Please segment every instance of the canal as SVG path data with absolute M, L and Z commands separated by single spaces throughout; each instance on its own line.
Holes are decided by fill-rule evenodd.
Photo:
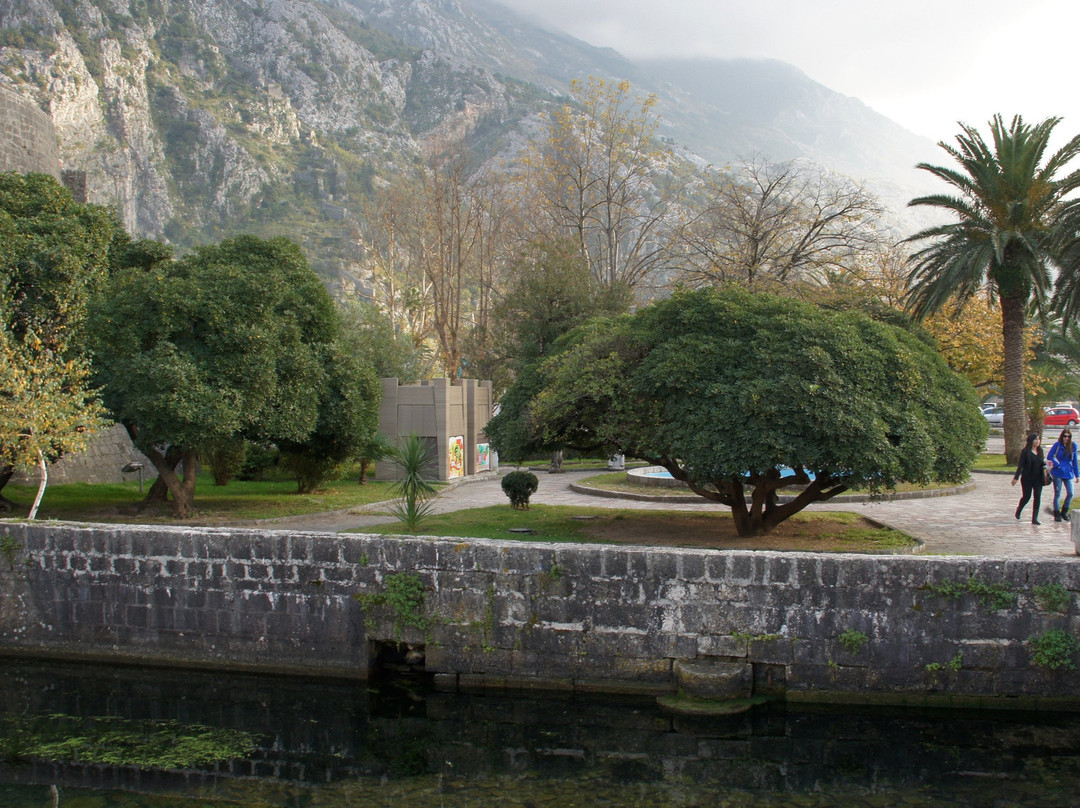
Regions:
M 395 677 L 365 682 L 0 659 L 0 806 L 7 808 L 145 808 L 401 806 L 496 808 L 607 806 L 777 808 L 781 806 L 1072 806 L 1080 797 L 1080 714 L 761 705 L 746 713 L 724 717 L 694 717 L 665 713 L 652 699 L 508 692 L 446 693 L 433 691 L 422 679 Z

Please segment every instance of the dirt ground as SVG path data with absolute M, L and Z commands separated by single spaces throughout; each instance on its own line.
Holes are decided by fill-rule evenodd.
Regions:
M 888 549 L 895 552 L 896 545 L 885 548 L 875 547 L 876 542 L 867 538 L 867 533 L 881 526 L 860 517 L 852 521 L 839 521 L 822 518 L 809 521 L 790 519 L 780 524 L 767 535 L 749 538 L 738 537 L 731 518 L 719 518 L 714 514 L 690 514 L 675 516 L 669 513 L 661 516 L 642 513 L 633 517 L 600 517 L 586 520 L 582 529 L 588 537 L 597 541 L 623 544 L 704 548 L 803 551 L 842 551 L 855 552 Z

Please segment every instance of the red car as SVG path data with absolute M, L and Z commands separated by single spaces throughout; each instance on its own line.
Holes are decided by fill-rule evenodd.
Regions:
M 1080 423 L 1080 412 L 1076 408 L 1069 406 L 1064 407 L 1056 407 L 1046 408 L 1045 412 L 1044 421 L 1044 426 L 1072 426 Z

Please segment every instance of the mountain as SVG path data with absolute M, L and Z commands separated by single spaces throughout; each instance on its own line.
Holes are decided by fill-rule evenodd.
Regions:
M 934 189 L 934 179 L 914 167 L 918 162 L 939 160 L 934 142 L 910 132 L 856 99 L 830 90 L 791 65 L 776 60 L 695 60 L 652 60 L 639 66 L 663 87 L 671 134 L 690 149 L 719 166 L 759 152 L 773 160 L 808 159 L 864 183 L 897 213 L 894 219 L 914 221 L 912 215 L 899 216 L 910 197 Z
M 664 136 L 703 161 L 721 164 L 755 151 L 776 159 L 803 157 L 864 181 L 897 209 L 919 188 L 913 162 L 933 158 L 933 147 L 852 99 L 836 94 L 782 62 L 657 62 L 640 64 L 532 22 L 488 0 L 0 0 L 0 85 L 32 100 L 51 116 L 59 134 L 64 167 L 86 170 L 90 201 L 115 205 L 132 233 L 168 239 L 183 249 L 240 232 L 290 235 L 301 242 L 316 268 L 328 278 L 347 277 L 356 269 L 359 213 L 373 190 L 422 160 L 424 144 L 447 133 L 471 130 L 487 155 L 510 151 L 552 102 L 565 98 L 570 80 L 591 75 L 630 80 L 635 91 L 658 94 Z

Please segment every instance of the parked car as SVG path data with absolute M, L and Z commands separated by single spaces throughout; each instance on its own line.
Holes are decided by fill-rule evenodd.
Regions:
M 1003 418 L 1004 410 L 1001 406 L 996 406 L 982 412 L 989 425 L 994 426 L 1003 426 Z
M 998 408 L 1002 405 L 992 402 L 988 402 L 979 405 L 981 412 L 985 414 L 986 412 L 995 408 Z
M 1080 411 L 1071 406 L 1057 406 L 1045 409 L 1044 426 L 1072 426 L 1080 423 Z

